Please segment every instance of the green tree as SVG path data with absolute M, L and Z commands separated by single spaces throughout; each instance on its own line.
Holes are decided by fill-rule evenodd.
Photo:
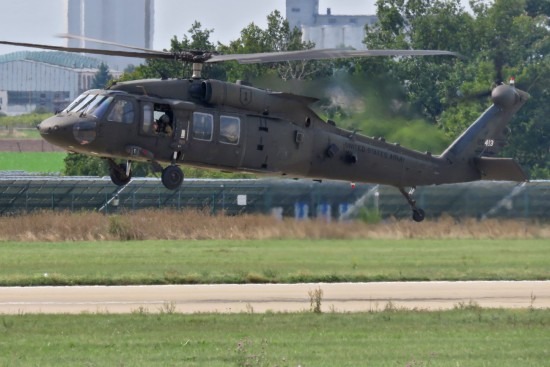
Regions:
M 191 66 L 175 60 L 146 59 L 145 64 L 137 66 L 133 70 L 124 73 L 120 79 L 122 81 L 153 78 L 186 78 L 192 76 Z M 184 51 L 196 50 L 197 51 L 216 52 L 216 47 L 210 40 L 211 34 L 215 31 L 212 29 L 203 29 L 200 22 L 195 21 L 188 31 L 189 35 L 185 34 L 180 41 L 175 34 L 170 42 L 171 48 L 165 51 L 176 53 Z M 223 79 L 225 75 L 223 67 L 209 64 L 205 65 L 204 76 Z
M 548 105 L 549 96 L 548 87 L 550 83 L 550 31 L 548 27 L 548 6 L 542 6 L 542 2 L 496 0 L 492 6 L 481 5 L 481 1 L 476 1 L 479 6 L 474 7 L 477 20 L 487 39 L 478 57 L 492 61 L 496 83 L 506 80 L 515 75 L 517 85 L 531 94 L 531 99 L 518 113 L 510 127 L 509 145 L 504 149 L 504 155 L 517 157 L 530 172 L 532 178 L 550 178 L 550 153 L 548 145 L 550 138 L 550 121 L 546 118 L 550 112 Z
M 108 67 L 105 63 L 101 63 L 98 70 L 93 79 L 92 82 L 91 88 L 94 89 L 102 89 L 106 87 L 113 78 L 109 71 Z
M 67 176 L 99 176 L 97 177 L 109 176 L 109 166 L 105 159 L 102 159 L 97 157 L 80 154 L 68 154 L 64 160 L 65 168 L 64 166 L 63 174 Z M 150 163 L 132 162 L 132 177 L 146 177 L 153 176 L 154 174 L 152 165 Z
M 301 32 L 298 28 L 290 29 L 288 21 L 276 10 L 267 16 L 267 26 L 265 30 L 253 23 L 242 29 L 240 38 L 225 45 L 219 44 L 218 51 L 225 54 L 235 54 L 290 51 L 312 49 L 315 45 L 310 42 L 303 42 Z M 310 79 L 330 74 L 332 70 L 329 63 L 312 61 L 294 61 L 271 64 L 240 65 L 236 62 L 230 62 L 226 63 L 227 80 L 234 80 L 261 81 L 269 80 L 274 76 L 285 81 Z
M 365 43 L 369 49 L 438 49 L 454 51 L 466 56 L 470 54 L 475 38 L 472 30 L 473 18 L 461 6 L 459 0 L 414 1 L 392 0 L 392 1 L 377 1 L 377 11 L 378 21 L 374 25 L 366 27 Z M 432 123 L 437 124 L 448 99 L 456 93 L 456 86 L 461 77 L 456 71 L 464 67 L 464 63 L 459 59 L 437 56 L 435 57 L 406 57 L 398 59 L 388 58 L 374 62 L 368 60 L 371 66 L 363 69 L 368 70 L 375 66 L 379 74 L 384 73 L 405 86 L 407 100 Z
M 109 174 L 108 167 L 107 163 L 102 159 L 99 158 L 81 154 L 68 154 L 64 160 L 65 168 L 64 166 L 63 174 L 69 176 L 105 176 Z
M 481 0 L 471 0 L 472 15 L 465 11 L 457 0 L 390 0 L 377 2 L 378 21 L 375 25 L 367 27 L 365 43 L 369 48 L 441 49 L 460 52 L 465 59 L 455 59 L 436 57 L 387 59 L 361 61 L 355 72 L 361 73 L 375 70 L 377 74 L 386 76 L 390 82 L 404 86 L 405 97 L 404 101 L 434 124 L 443 128 L 450 138 L 454 138 L 476 119 L 490 103 L 490 91 L 496 84 L 507 81 L 509 76 L 515 76 L 518 86 L 529 91 L 533 97 L 518 113 L 511 125 L 510 144 L 505 150 L 504 154 L 517 157 L 536 177 L 548 177 L 550 172 L 548 147 L 546 142 L 550 140 L 550 129 L 544 117 L 548 115 L 548 88 L 550 76 L 548 67 L 550 54 L 549 19 L 549 6 L 544 2 L 533 0 L 496 0 L 491 3 Z

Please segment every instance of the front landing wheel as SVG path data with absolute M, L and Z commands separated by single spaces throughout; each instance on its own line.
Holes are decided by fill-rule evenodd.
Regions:
M 184 173 L 178 166 L 172 165 L 163 169 L 161 179 L 163 184 L 167 189 L 171 190 L 175 190 L 180 187 L 182 183 L 184 178 Z
M 114 162 L 110 167 L 109 171 L 110 177 L 113 183 L 118 186 L 123 186 L 129 183 L 131 179 L 131 171 L 129 175 L 128 173 L 127 175 L 127 164 L 122 164 L 116 165 Z

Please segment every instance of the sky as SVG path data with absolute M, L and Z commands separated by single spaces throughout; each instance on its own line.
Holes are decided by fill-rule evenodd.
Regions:
M 181 39 L 196 19 L 204 28 L 215 29 L 210 39 L 215 42 L 219 41 L 226 44 L 238 38 L 242 29 L 252 22 L 265 29 L 267 15 L 274 10 L 278 10 L 285 16 L 285 0 L 155 0 L 155 24 L 154 49 L 161 50 L 170 46 L 170 40 L 175 34 Z M 66 33 L 66 23 L 64 11 L 64 0 L 0 0 L 3 8 L 0 12 L 0 40 L 22 42 L 50 44 L 61 46 L 65 46 L 65 40 L 55 37 L 56 34 Z M 331 8 L 333 14 L 375 14 L 375 0 L 320 0 L 319 11 L 324 14 L 327 8 Z M 0 45 L 0 55 L 25 49 L 21 48 Z

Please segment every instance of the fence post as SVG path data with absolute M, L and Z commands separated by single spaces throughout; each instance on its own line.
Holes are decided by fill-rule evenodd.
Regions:
M 225 189 L 223 184 L 221 184 L 220 187 L 221 187 L 222 201 L 222 213 L 225 212 Z
M 264 199 L 264 214 L 265 214 L 269 213 L 272 206 L 272 189 L 268 187 L 265 192 Z
M 528 190 L 524 190 L 524 195 L 523 193 L 524 201 L 524 218 L 529 218 L 530 206 L 530 199 L 528 194 Z
M 212 200 L 211 211 L 211 215 L 215 215 L 216 213 L 216 194 L 212 194 Z

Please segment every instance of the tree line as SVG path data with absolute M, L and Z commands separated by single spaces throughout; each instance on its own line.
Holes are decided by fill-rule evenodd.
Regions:
M 548 101 L 550 81 L 550 2 L 535 0 L 495 0 L 491 3 L 481 0 L 471 0 L 469 11 L 461 6 L 460 0 L 377 0 L 377 23 L 366 26 L 364 43 L 368 49 L 439 49 L 458 52 L 464 57 L 454 58 L 440 56 L 391 58 L 387 57 L 248 65 L 231 62 L 205 65 L 204 77 L 230 81 L 245 80 L 259 87 L 310 95 L 322 99 L 314 108 L 325 117 L 335 120 L 341 126 L 419 149 L 439 153 L 491 104 L 489 97 L 491 89 L 514 76 L 518 87 L 529 92 L 532 97 L 510 123 L 509 142 L 502 155 L 517 158 L 532 178 L 550 178 L 550 120 L 550 105 Z M 214 29 L 205 29 L 196 21 L 181 39 L 172 37 L 170 52 L 197 49 L 222 53 L 251 53 L 309 49 L 315 47 L 313 43 L 303 42 L 299 29 L 291 29 L 279 11 L 267 15 L 267 25 L 264 29 L 253 23 L 244 28 L 237 39 L 226 44 L 211 42 Z M 185 78 L 191 75 L 190 66 L 173 61 L 149 60 L 122 75 L 121 81 L 149 78 Z

